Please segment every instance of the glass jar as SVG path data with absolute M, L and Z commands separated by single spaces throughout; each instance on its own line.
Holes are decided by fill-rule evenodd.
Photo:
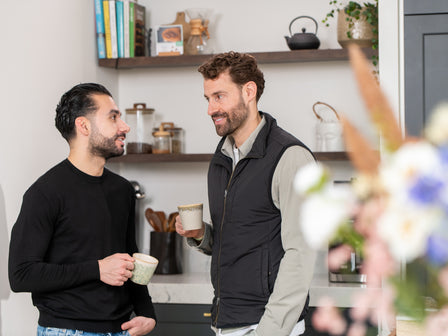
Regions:
M 126 154 L 145 154 L 152 153 L 152 137 L 151 133 L 154 123 L 154 109 L 150 108 L 146 108 L 146 103 L 135 103 L 133 107 L 134 108 L 126 109 L 126 123 L 130 126 L 130 131 L 127 136 L 126 147 Z
M 163 123 L 162 123 L 157 131 L 153 132 L 154 143 L 153 148 L 153 153 L 156 154 L 168 154 L 172 152 L 172 139 L 171 132 L 166 131 L 164 128 Z
M 171 152 L 176 154 L 183 153 L 184 151 L 184 131 L 183 129 L 179 127 L 175 127 L 173 122 L 162 122 L 161 125 L 163 126 L 164 130 L 169 132 L 171 133 L 172 141 L 172 150 Z M 153 128 L 154 132 L 158 130 L 158 128 Z

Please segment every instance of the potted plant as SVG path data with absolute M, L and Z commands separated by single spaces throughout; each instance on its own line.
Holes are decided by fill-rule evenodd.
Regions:
M 349 43 L 355 43 L 362 47 L 372 47 L 372 49 L 377 50 L 378 46 L 378 0 L 376 0 L 372 3 L 368 2 L 362 3 L 355 1 L 350 1 L 346 4 L 341 3 L 340 0 L 330 0 L 329 4 L 332 7 L 330 11 L 322 21 L 328 27 L 330 18 L 334 18 L 336 13 L 338 13 L 338 42 L 343 48 L 347 47 Z M 376 67 L 378 59 L 377 56 L 373 56 L 372 62 Z

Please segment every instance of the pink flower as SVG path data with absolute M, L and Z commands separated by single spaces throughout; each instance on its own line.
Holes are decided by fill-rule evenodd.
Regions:
M 372 238 L 366 241 L 364 246 L 365 250 L 365 257 L 363 265 L 363 271 L 367 276 L 368 281 L 370 285 L 377 287 L 381 287 L 381 281 L 383 277 L 387 277 L 394 274 L 396 270 L 396 264 L 389 251 L 387 246 L 385 242 L 375 237 L 376 238 Z
M 367 330 L 366 326 L 364 323 L 356 322 L 349 327 L 347 334 L 347 336 L 364 336 Z
M 332 335 L 338 335 L 342 334 L 346 331 L 347 325 L 345 320 L 337 309 L 333 300 L 327 297 L 320 299 L 318 307 L 312 317 L 312 322 L 315 329 L 322 332 L 327 332 Z
M 333 271 L 339 269 L 339 267 L 349 260 L 353 251 L 353 250 L 350 246 L 346 245 L 341 245 L 337 247 L 332 249 L 328 254 L 328 265 L 329 269 Z
M 427 318 L 426 323 L 426 335 L 448 336 L 448 308 L 443 308 L 443 309 L 436 313 L 432 314 Z
M 378 295 L 372 291 L 366 291 L 353 297 L 352 304 L 353 302 L 353 307 L 350 311 L 350 315 L 353 320 L 358 321 L 363 321 L 367 320 L 371 312 L 371 308 L 376 300 Z
M 384 197 L 378 196 L 369 199 L 359 206 L 355 222 L 355 227 L 358 232 L 367 238 L 369 238 L 372 236 L 376 236 L 377 234 L 376 226 L 378 218 L 383 211 L 385 207 L 385 202 Z

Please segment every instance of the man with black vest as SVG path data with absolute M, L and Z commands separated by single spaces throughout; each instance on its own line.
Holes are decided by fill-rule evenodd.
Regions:
M 264 77 L 253 56 L 232 52 L 216 55 L 199 67 L 198 71 L 204 76 L 204 95 L 208 102 L 208 113 L 212 119 L 218 135 L 223 136 L 209 165 L 208 180 L 208 193 L 212 225 L 204 223 L 202 229 L 185 231 L 178 216 L 175 227 L 179 234 L 188 238 L 189 244 L 212 256 L 211 274 L 214 291 L 212 314 L 212 327 L 217 335 L 238 336 L 244 335 L 275 336 L 301 335 L 304 331 L 304 318 L 308 309 L 309 297 L 308 293 L 315 262 L 315 252 L 305 243 L 299 224 L 300 199 L 293 191 L 293 179 L 299 168 L 314 160 L 313 154 L 303 143 L 279 127 L 272 116 L 258 110 L 257 104 L 264 89 Z

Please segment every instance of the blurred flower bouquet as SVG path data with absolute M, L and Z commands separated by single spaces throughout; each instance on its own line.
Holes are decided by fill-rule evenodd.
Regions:
M 301 223 L 304 235 L 313 248 L 326 248 L 330 242 L 343 243 L 328 254 L 329 268 L 337 268 L 345 262 L 350 249 L 362 250 L 364 260 L 362 273 L 367 275 L 368 286 L 381 287 L 381 296 L 368 291 L 365 296 L 357 298 L 350 313 L 352 324 L 347 326 L 331 303 L 324 303 L 312 319 L 318 329 L 337 335 L 363 335 L 369 331 L 365 325 L 383 320 L 393 329 L 396 315 L 404 315 L 422 323 L 428 335 L 448 335 L 448 143 L 448 104 L 442 105 L 435 110 L 422 138 L 405 138 L 384 95 L 369 68 L 368 63 L 358 48 L 350 47 L 350 58 L 361 93 L 372 121 L 382 137 L 383 145 L 381 157 L 349 122 L 343 118 L 344 136 L 351 161 L 357 172 L 357 176 L 349 186 L 333 186 L 328 168 L 314 163 L 299 171 L 294 182 L 296 191 L 304 197 L 301 214 Z

